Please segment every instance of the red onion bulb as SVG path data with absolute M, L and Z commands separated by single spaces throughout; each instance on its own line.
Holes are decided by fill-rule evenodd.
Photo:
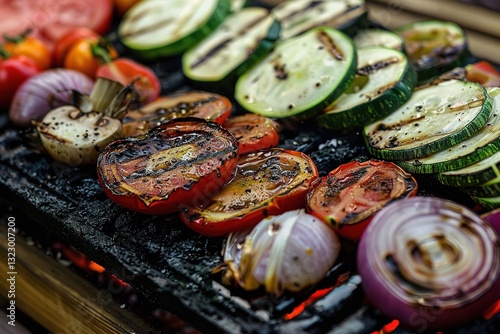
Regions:
M 374 218 L 360 241 L 357 260 L 359 272 L 363 280 L 363 286 L 367 299 L 383 313 L 392 319 L 398 319 L 403 325 L 420 331 L 458 326 L 480 316 L 500 295 L 500 238 L 492 228 L 476 214 L 463 206 L 450 201 L 436 198 L 415 197 L 393 203 L 380 211 Z
M 272 293 L 278 296 L 285 291 L 297 291 L 319 282 L 333 265 L 340 252 L 340 242 L 334 230 L 321 220 L 300 210 L 294 210 L 262 220 L 252 231 L 244 231 L 231 234 L 227 240 L 224 251 L 224 261 L 236 280 L 244 289 L 253 290 L 263 285 L 268 293 Z

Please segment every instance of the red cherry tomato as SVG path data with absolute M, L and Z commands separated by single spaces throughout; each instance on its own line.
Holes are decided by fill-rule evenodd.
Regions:
M 484 86 L 495 87 L 500 86 L 500 72 L 495 68 L 487 61 L 480 61 L 473 64 L 466 65 L 465 69 L 466 73 L 466 79 L 469 81 L 477 82 Z
M 109 145 L 100 155 L 97 163 L 98 177 L 105 192 L 112 201 L 125 208 L 148 214 L 167 214 L 177 211 L 181 205 L 193 205 L 206 202 L 232 178 L 238 159 L 238 143 L 232 134 L 217 123 L 193 118 L 173 120 L 150 131 L 147 135 L 119 140 Z
M 300 152 L 275 148 L 248 153 L 241 156 L 238 162 L 237 173 L 233 180 L 227 185 L 206 204 L 197 207 L 187 206 L 180 211 L 181 220 L 191 229 L 201 234 L 209 236 L 220 236 L 237 231 L 252 228 L 264 218 L 270 215 L 276 215 L 291 210 L 303 208 L 305 204 L 305 197 L 311 184 L 318 176 L 318 171 L 312 160 L 306 155 Z
M 19 55 L 4 60 L 0 60 L 0 108 L 4 109 L 8 109 L 15 94 L 18 88 L 29 78 L 40 72 L 40 68 L 34 60 L 24 55 Z
M 307 195 L 306 204 L 307 211 L 335 227 L 339 235 L 345 238 L 353 240 L 359 240 L 375 213 L 388 204 L 397 200 L 417 195 L 417 184 L 414 178 L 394 163 L 374 160 L 370 160 L 360 163 L 356 161 L 341 165 L 313 185 Z
M 87 0 L 83 1 L 79 0 L 32 0 L 23 2 L 8 0 L 0 0 L 0 36 L 5 34 L 12 35 L 17 35 L 29 28 L 33 29 L 34 35 L 43 39 L 52 44 L 64 35 L 69 31 L 77 27 L 86 27 L 101 35 L 107 33 L 111 24 L 113 9 L 113 0 Z
M 129 111 L 122 120 L 124 137 L 133 136 L 147 133 L 151 129 L 170 120 L 178 118 L 193 117 L 199 118 L 215 122 L 222 125 L 228 117 L 232 110 L 232 104 L 228 98 L 217 94 L 199 91 L 181 91 L 165 96 L 161 97 L 154 101 L 139 109 Z
M 159 80 L 155 73 L 148 67 L 126 58 L 119 58 L 102 65 L 97 69 L 95 76 L 107 78 L 121 83 L 125 86 L 131 83 L 135 80 L 133 87 L 139 96 L 139 101 L 146 103 L 156 100 L 160 94 L 161 89 L 161 85 Z
M 52 56 L 53 64 L 58 67 L 64 67 L 64 60 L 69 49 L 76 43 L 84 39 L 93 38 L 98 38 L 99 36 L 97 33 L 90 29 L 85 27 L 78 27 L 69 31 L 55 42 L 54 47 L 52 52 Z
M 235 136 L 239 143 L 240 154 L 242 154 L 267 148 L 271 148 L 277 146 L 279 142 L 279 135 L 277 130 L 278 126 L 274 121 L 261 115 L 248 113 L 248 114 L 241 115 L 228 118 L 223 125 L 226 128 Z

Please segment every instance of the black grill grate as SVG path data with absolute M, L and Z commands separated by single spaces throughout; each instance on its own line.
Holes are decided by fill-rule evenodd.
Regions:
M 25 146 L 22 133 L 10 128 L 3 114 L 0 120 L 2 128 L 0 138 L 0 182 L 3 197 L 69 244 L 74 246 L 112 273 L 128 282 L 158 306 L 170 311 L 193 324 L 205 332 L 258 333 L 290 332 L 295 333 L 369 333 L 381 328 L 390 321 L 364 302 L 361 287 L 356 282 L 354 254 L 348 252 L 319 285 L 299 295 L 286 295 L 276 299 L 262 294 L 239 291 L 230 292 L 217 283 L 217 279 L 210 276 L 210 270 L 221 262 L 222 238 L 209 238 L 195 234 L 178 221 L 175 215 L 160 217 L 142 215 L 121 209 L 108 200 L 100 187 L 93 169 L 70 168 L 54 162 L 49 158 Z M 300 132 L 289 132 L 281 146 L 303 150 L 315 158 L 324 174 L 340 163 L 365 155 L 362 143 L 354 134 L 341 135 L 334 140 L 305 125 Z M 326 296 L 310 305 L 297 317 L 287 321 L 283 317 L 306 299 L 313 290 L 335 286 L 338 282 L 349 279 Z M 478 320 L 463 328 L 444 333 L 492 333 L 500 327 L 500 314 L 487 321 Z M 447 190 L 423 182 L 422 193 L 428 195 L 443 195 Z M 398 328 L 395 333 L 417 333 Z M 339 142 L 353 147 L 340 146 L 330 149 Z M 467 199 L 454 198 L 458 201 Z

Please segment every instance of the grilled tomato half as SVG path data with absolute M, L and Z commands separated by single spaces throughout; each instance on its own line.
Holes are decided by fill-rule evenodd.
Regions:
M 187 206 L 181 209 L 180 214 L 182 221 L 190 228 L 198 233 L 210 236 L 220 236 L 237 231 L 252 228 L 265 217 L 304 207 L 306 194 L 313 181 L 318 178 L 318 171 L 312 160 L 306 155 L 300 152 L 275 148 L 256 151 L 241 155 L 237 167 L 237 172 L 233 180 L 227 185 L 205 205 Z
M 106 147 L 99 157 L 97 163 L 98 177 L 105 192 L 112 201 L 125 208 L 147 214 L 168 214 L 177 211 L 181 205 L 198 205 L 206 203 L 233 177 L 239 156 L 237 140 L 230 132 L 217 123 L 195 118 L 182 118 L 172 120 L 151 130 L 145 135 L 118 140 Z
M 417 182 L 411 175 L 398 166 L 391 162 L 379 161 L 374 159 L 363 162 L 355 161 L 341 165 L 313 185 L 307 195 L 306 204 L 307 211 L 335 227 L 339 235 L 345 238 L 353 240 L 359 240 L 376 212 L 393 201 L 417 195 Z

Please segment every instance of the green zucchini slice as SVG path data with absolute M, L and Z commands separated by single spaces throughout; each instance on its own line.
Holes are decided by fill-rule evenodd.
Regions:
M 500 196 L 492 197 L 482 197 L 472 196 L 473 200 L 480 205 L 485 209 L 489 211 L 495 209 L 500 208 Z
M 375 157 L 386 160 L 409 160 L 418 159 L 447 149 L 467 139 L 484 126 L 489 119 L 492 108 L 492 99 L 486 91 L 480 84 L 455 80 L 450 80 L 414 92 L 411 98 L 402 106 L 385 118 L 364 127 L 364 135 L 368 150 Z
M 357 55 L 358 67 L 355 78 L 349 89 L 322 112 L 316 119 L 318 124 L 325 128 L 335 130 L 358 127 L 362 127 L 386 116 L 398 108 L 410 98 L 417 80 L 416 74 L 403 53 L 395 50 L 381 47 L 358 48 Z
M 419 80 L 424 80 L 442 73 L 464 64 L 469 54 L 468 52 L 466 35 L 463 29 L 455 23 L 444 21 L 429 20 L 413 23 L 395 30 L 403 36 L 405 50 L 410 60 L 415 67 L 419 76 Z
M 246 0 L 231 0 L 231 12 L 235 12 L 240 10 L 246 6 L 248 1 Z
M 500 177 L 500 151 L 493 155 L 482 160 L 472 165 L 452 171 L 440 173 L 436 175 L 438 181 L 445 185 L 458 187 L 475 186 L 479 186 Z
M 296 0 L 292 1 L 284 1 L 272 9 L 273 13 L 282 24 L 281 38 L 286 39 L 300 34 L 311 29 L 322 26 L 326 26 L 347 32 L 354 25 L 363 20 L 367 13 L 367 9 L 364 0 L 325 0 L 321 1 L 313 0 Z
M 500 150 L 500 88 L 496 87 L 492 88 L 487 88 L 488 93 L 493 99 L 493 109 L 486 125 L 473 135 L 465 140 L 443 151 L 435 153 L 435 154 L 412 161 L 398 161 L 397 164 L 408 172 L 417 173 L 439 173 L 459 169 L 475 163 L 494 154 Z
M 118 28 L 118 34 L 120 41 L 137 56 L 143 59 L 152 59 L 179 54 L 195 44 L 201 39 L 205 37 L 218 27 L 230 11 L 230 0 L 169 0 L 168 3 L 162 1 L 146 0 L 139 3 L 126 12 Z
M 291 117 L 297 120 L 307 119 L 319 113 L 345 91 L 353 81 L 356 67 L 356 54 L 352 39 L 340 31 L 327 27 L 318 27 L 298 36 L 278 42 L 272 52 L 246 72 L 237 80 L 235 88 L 235 98 L 240 105 L 248 111 L 273 118 Z
M 474 186 L 462 187 L 460 189 L 470 195 L 474 197 L 500 197 L 500 177 L 491 180 L 485 183 L 478 186 Z
M 359 30 L 353 39 L 356 47 L 358 48 L 362 48 L 374 46 L 379 46 L 394 49 L 399 51 L 403 51 L 404 47 L 404 40 L 401 35 L 396 33 L 392 31 L 381 29 L 368 29 L 364 30 Z
M 185 76 L 195 82 L 214 82 L 228 81 L 227 84 L 235 85 L 233 80 L 269 52 L 279 37 L 280 25 L 269 13 L 265 8 L 257 7 L 247 7 L 229 15 L 219 27 L 212 33 L 185 53 L 182 58 L 182 65 Z

